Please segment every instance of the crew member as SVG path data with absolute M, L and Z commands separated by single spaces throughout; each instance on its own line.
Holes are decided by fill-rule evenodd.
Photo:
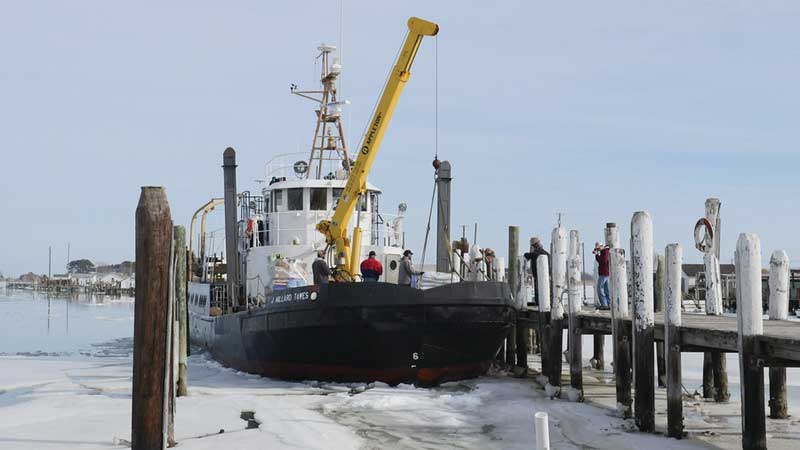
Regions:
M 383 271 L 382 264 L 375 257 L 377 252 L 373 251 L 369 251 L 368 258 L 361 262 L 360 268 L 363 281 L 370 282 L 377 282 Z
M 594 252 L 598 266 L 597 293 L 599 301 L 598 309 L 605 310 L 610 309 L 609 294 L 609 246 L 603 246 L 598 242 L 596 242 Z
M 398 276 L 398 284 L 407 286 L 411 286 L 412 282 L 412 277 L 415 275 L 421 275 L 421 272 L 417 272 L 414 267 L 411 258 L 414 253 L 410 250 L 405 250 L 401 261 L 400 268 Z
M 545 257 L 549 258 L 549 254 L 543 247 L 539 238 L 537 237 L 532 237 L 530 243 L 531 251 L 524 254 L 523 256 L 530 261 L 530 265 L 533 277 L 534 285 L 534 295 L 536 298 L 536 303 L 539 304 L 538 293 L 539 293 L 538 286 L 537 259 L 540 256 L 545 255 Z M 545 301 L 549 301 L 549 299 L 541 299 Z
M 317 256 L 316 260 L 312 263 L 313 280 L 315 285 L 321 285 L 329 283 L 329 277 L 331 273 L 330 269 L 325 259 L 325 252 L 321 250 L 317 252 Z

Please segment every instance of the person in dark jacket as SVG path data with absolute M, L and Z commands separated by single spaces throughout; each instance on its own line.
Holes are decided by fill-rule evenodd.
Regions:
M 382 265 L 379 260 L 375 259 L 376 253 L 375 251 L 369 251 L 368 258 L 363 261 L 360 266 L 363 281 L 372 282 L 377 282 L 379 278 L 383 273 L 383 269 Z
M 530 261 L 530 264 L 534 282 L 534 293 L 537 305 L 539 304 L 538 293 L 539 293 L 538 286 L 537 259 L 538 257 L 543 255 L 549 259 L 550 254 L 543 247 L 539 238 L 535 237 L 530 240 L 531 251 L 524 254 L 523 256 Z M 549 302 L 549 299 L 545 300 Z
M 599 303 L 599 309 L 606 310 L 610 309 L 610 304 L 609 300 L 610 296 L 609 291 L 609 246 L 603 246 L 598 242 L 596 242 L 594 252 L 598 266 L 597 293 Z
M 313 278 L 315 285 L 321 285 L 329 283 L 329 277 L 331 273 L 330 269 L 325 259 L 325 252 L 321 250 L 317 252 L 317 259 L 313 262 L 312 266 Z

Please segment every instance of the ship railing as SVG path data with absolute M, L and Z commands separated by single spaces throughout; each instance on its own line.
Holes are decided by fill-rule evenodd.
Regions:
M 265 219 L 261 224 L 256 224 L 252 233 L 248 233 L 244 243 L 247 248 L 275 245 L 297 245 L 307 243 L 320 243 L 324 242 L 321 234 L 316 231 L 316 226 L 320 221 L 330 219 L 332 211 L 286 211 L 266 213 L 260 216 Z M 361 223 L 362 233 L 361 240 L 364 245 L 403 247 L 403 216 L 395 214 L 375 213 L 365 213 L 361 212 Z M 298 226 L 298 218 L 306 223 Z M 355 217 L 351 223 L 355 224 Z
M 296 165 L 305 165 L 305 171 L 312 170 L 314 174 L 319 170 L 318 166 L 312 168 L 308 166 L 309 156 L 309 152 L 291 152 L 277 155 L 267 162 L 265 166 L 265 171 L 266 179 L 263 181 L 268 185 L 275 181 L 280 181 L 301 178 L 305 178 L 305 172 L 297 172 Z M 338 171 L 343 170 L 342 163 L 342 159 L 335 158 L 324 158 L 322 168 L 322 176 L 329 174 L 335 175 Z M 315 159 L 315 164 L 318 164 L 319 159 Z
M 215 284 L 217 283 L 211 285 L 210 289 L 211 291 L 211 301 L 209 306 L 209 310 L 212 316 L 222 314 L 228 314 L 230 306 L 228 294 L 228 288 L 227 284 Z

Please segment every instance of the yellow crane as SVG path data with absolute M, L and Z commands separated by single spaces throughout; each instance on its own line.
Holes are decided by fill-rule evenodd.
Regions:
M 359 226 L 355 227 L 352 241 L 347 235 L 347 226 L 359 199 L 365 194 L 367 178 L 401 93 L 410 77 L 410 70 L 423 37 L 436 35 L 440 29 L 437 24 L 412 16 L 408 21 L 408 33 L 397 61 L 388 79 L 379 102 L 358 151 L 358 155 L 338 204 L 331 220 L 324 220 L 318 223 L 316 229 L 325 236 L 327 244 L 335 249 L 336 278 L 342 281 L 353 281 L 357 272 L 361 241 L 361 230 Z

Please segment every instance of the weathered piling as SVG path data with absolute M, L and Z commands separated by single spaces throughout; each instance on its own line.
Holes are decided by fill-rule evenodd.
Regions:
M 607 222 L 604 231 L 604 239 L 605 245 L 609 247 L 609 269 L 610 271 L 611 249 L 619 248 L 619 238 L 618 229 L 615 222 Z M 609 273 L 609 300 L 610 312 L 612 319 L 612 327 L 613 325 L 613 320 L 615 313 L 615 309 L 611 303 L 612 297 L 610 293 L 611 281 L 611 277 Z M 612 345 L 612 357 L 615 362 L 616 360 L 616 345 Z M 597 342 L 595 342 L 595 347 L 597 347 Z M 597 349 L 595 349 L 595 353 L 597 353 Z M 613 333 L 612 335 L 612 341 L 613 339 Z
M 559 226 L 552 231 L 551 253 L 552 293 L 551 324 L 551 337 L 550 362 L 552 370 L 549 375 L 548 390 L 551 396 L 560 396 L 561 382 L 561 368 L 563 341 L 563 330 L 564 304 L 568 290 L 566 278 L 567 245 L 565 228 Z
M 665 296 L 666 309 L 664 331 L 665 340 L 664 342 L 667 353 L 666 366 L 667 410 L 668 418 L 667 435 L 679 439 L 683 437 L 683 428 L 681 370 L 681 355 L 680 328 L 682 324 L 681 309 L 682 304 L 681 285 L 682 261 L 682 247 L 678 244 L 671 244 L 666 247 L 665 254 L 664 270 Z
M 763 332 L 761 277 L 761 245 L 757 235 L 749 233 L 741 233 L 738 239 L 736 248 L 737 306 L 738 332 L 739 330 L 738 344 L 741 385 L 742 438 L 743 450 L 767 450 L 764 395 L 764 377 L 763 364 L 757 356 L 758 338 Z
M 169 329 L 173 323 L 169 316 L 170 278 L 170 252 L 172 237 L 172 226 L 170 210 L 164 190 L 160 187 L 143 187 L 140 196 L 136 212 L 136 278 L 133 363 L 132 392 L 132 450 L 161 449 L 165 447 L 167 414 L 166 405 L 168 369 Z
M 706 224 L 711 226 L 711 235 L 709 241 L 703 246 L 704 256 L 704 267 L 706 278 L 706 314 L 711 315 L 722 315 L 721 280 L 719 260 L 720 255 L 721 223 L 720 209 L 721 203 L 718 198 L 708 198 L 705 202 L 705 214 Z M 729 392 L 725 353 L 717 351 L 704 353 L 703 393 L 705 398 L 709 398 L 713 395 L 716 402 L 724 402 L 729 400 Z
M 176 264 L 175 279 L 177 319 L 179 323 L 178 336 L 179 341 L 178 350 L 178 365 L 177 396 L 184 396 L 188 395 L 188 384 L 187 353 L 188 349 L 187 296 L 187 274 L 185 269 L 186 265 L 186 237 L 185 228 L 179 225 L 174 227 L 173 231 L 175 242 L 174 246 L 175 250 Z
M 570 389 L 568 392 L 568 396 L 571 401 L 582 401 L 584 396 L 582 378 L 582 333 L 580 327 L 580 319 L 578 315 L 581 309 L 581 261 L 578 256 L 572 255 L 569 260 L 568 265 L 568 304 L 569 308 L 568 325 L 568 342 L 570 377 Z M 577 232 L 574 231 L 570 233 L 575 233 L 575 240 L 577 240 Z
M 509 286 L 514 296 L 518 296 L 519 280 L 519 226 L 508 226 L 508 243 L 509 247 L 508 254 L 508 262 Z M 520 347 L 525 348 L 524 342 L 517 342 L 517 330 L 522 328 L 514 325 L 511 329 L 507 339 L 506 354 L 506 363 L 514 367 L 517 357 L 517 343 Z M 525 357 L 521 362 L 526 365 L 527 358 Z M 518 305 L 522 304 L 519 298 L 516 298 Z
M 624 418 L 631 418 L 631 366 L 630 341 L 625 331 L 624 321 L 629 317 L 628 305 L 627 268 L 624 249 L 618 248 L 612 248 L 610 254 L 610 288 L 612 312 L 612 337 L 614 344 L 614 369 L 616 381 L 617 412 Z
M 787 320 L 790 287 L 789 278 L 789 258 L 785 251 L 777 250 L 771 255 L 770 263 L 769 286 L 770 290 L 769 301 L 769 320 Z M 769 396 L 770 418 L 777 419 L 784 419 L 788 417 L 786 368 L 782 367 L 769 367 Z
M 551 299 L 549 268 L 549 261 L 547 256 L 543 256 L 536 259 L 536 267 L 538 283 L 537 284 L 538 291 L 536 295 L 539 300 L 538 302 L 540 314 L 540 320 L 539 324 L 541 340 L 541 354 L 542 376 L 549 376 L 552 370 L 550 362 L 551 356 L 549 352 L 550 348 L 551 325 L 550 321 Z
M 656 254 L 656 270 L 654 282 L 654 312 L 661 312 L 664 310 L 665 300 L 665 273 L 664 271 L 665 259 L 664 255 Z M 657 379 L 659 388 L 666 387 L 666 370 L 664 342 L 659 340 L 656 344 Z
M 652 221 L 648 212 L 640 211 L 634 214 L 631 225 L 632 260 L 633 272 L 634 318 L 633 324 L 634 332 L 635 396 L 635 420 L 640 431 L 653 432 L 655 428 L 654 355 L 653 266 L 653 236 Z

